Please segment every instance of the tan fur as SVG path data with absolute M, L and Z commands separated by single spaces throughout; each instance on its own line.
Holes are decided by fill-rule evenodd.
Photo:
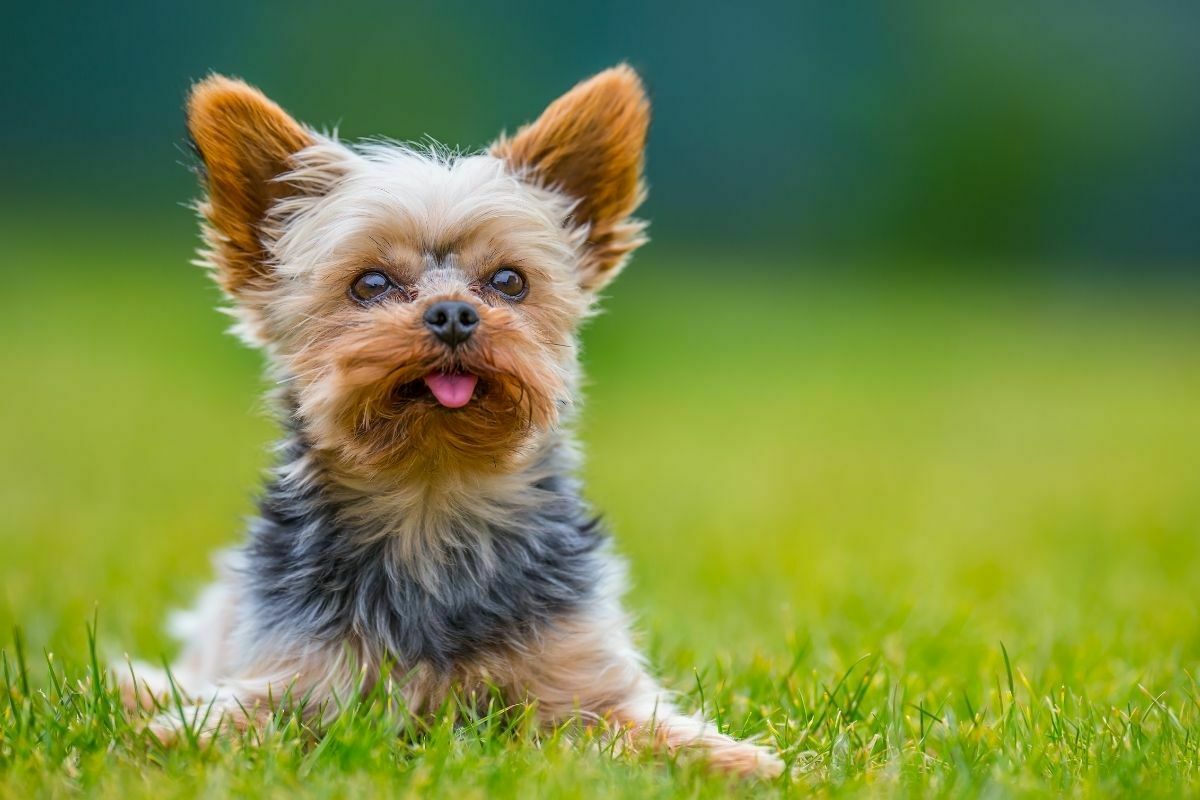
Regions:
M 629 254 L 644 241 L 644 223 L 629 217 L 646 196 L 643 175 L 645 143 L 651 112 L 642 82 L 635 71 L 623 65 L 605 71 L 581 83 L 550 105 L 536 121 L 522 128 L 512 139 L 502 138 L 492 147 L 492 152 L 533 175 L 545 185 L 560 190 L 577 201 L 573 214 L 577 222 L 588 226 L 588 253 L 583 275 L 584 286 L 595 291 L 612 279 L 626 261 Z
M 591 612 L 563 625 L 535 649 L 514 657 L 505 674 L 511 692 L 535 702 L 539 716 L 548 723 L 558 723 L 579 716 L 586 722 L 607 725 L 634 747 L 648 744 L 674 754 L 698 751 L 712 767 L 735 774 L 774 777 L 783 771 L 783 762 L 769 749 L 724 735 L 711 723 L 678 712 L 671 697 L 651 675 L 629 634 L 630 623 L 614 599 L 621 593 L 618 586 L 602 594 L 611 600 L 599 603 Z
M 363 317 L 363 311 L 324 314 L 309 327 L 308 334 L 337 347 L 304 348 L 290 359 L 300 410 L 323 449 L 332 451 L 336 464 L 374 467 L 396 482 L 450 475 L 508 471 L 535 430 L 547 430 L 558 422 L 559 406 L 568 404 L 574 392 L 575 377 L 563 357 L 574 352 L 570 334 L 560 330 L 561 347 L 541 340 L 556 334 L 537 330 L 502 301 L 492 298 L 480 302 L 460 283 L 446 276 L 429 275 L 417 281 L 423 302 L 393 304 L 370 312 L 372 324 L 356 324 L 346 316 Z M 426 333 L 421 317 L 429 303 L 447 299 L 463 300 L 474 303 L 481 319 L 480 333 L 452 356 Z M 433 372 L 465 369 L 481 377 L 475 403 L 450 415 L 425 396 L 398 405 L 396 392 L 424 392 L 420 379 Z M 534 358 L 520 355 L 534 352 L 553 357 Z

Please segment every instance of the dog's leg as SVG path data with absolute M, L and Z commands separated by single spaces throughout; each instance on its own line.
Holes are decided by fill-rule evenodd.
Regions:
M 189 732 L 206 739 L 222 728 L 241 729 L 264 720 L 280 705 L 300 706 L 307 717 L 316 712 L 329 713 L 334 700 L 345 700 L 364 676 L 356 667 L 358 654 L 349 647 L 319 647 L 310 642 L 265 636 L 244 626 L 244 600 L 238 579 L 236 551 L 218 560 L 219 579 L 202 593 L 194 609 L 173 614 L 169 626 L 170 633 L 182 642 L 182 651 L 169 670 L 138 662 L 113 669 L 127 708 L 155 713 L 148 728 L 163 742 L 174 741 Z
M 236 660 L 234 641 L 238 595 L 236 578 L 231 574 L 228 556 L 218 563 L 219 579 L 203 591 L 194 608 L 172 614 L 168 627 L 170 635 L 182 643 L 182 652 L 170 668 L 170 674 L 160 666 L 139 661 L 114 667 L 113 672 L 126 707 L 131 710 L 154 710 L 174 701 L 176 693 L 186 699 L 214 694 L 216 686 L 233 667 Z
M 340 711 L 340 706 L 363 688 L 363 680 L 373 681 L 375 676 L 359 669 L 357 657 L 347 649 L 298 647 L 291 651 L 284 643 L 275 642 L 259 647 L 259 656 L 249 652 L 233 672 L 202 691 L 190 691 L 181 704 L 168 702 L 150 723 L 149 729 L 161 742 L 171 743 L 190 736 L 204 742 L 223 730 L 239 731 L 264 722 L 278 709 L 294 710 L 306 719 L 330 718 Z
M 241 693 L 228 687 L 214 687 L 210 696 L 199 695 L 184 699 L 182 704 L 176 706 L 169 701 L 149 722 L 146 729 L 164 745 L 172 745 L 191 739 L 201 744 L 206 743 L 222 731 L 241 731 L 255 724 L 263 723 L 275 710 L 269 701 L 271 690 L 267 682 L 256 685 L 244 686 Z
M 737 775 L 775 777 L 783 771 L 784 764 L 772 750 L 722 734 L 714 725 L 696 717 L 684 715 L 675 708 L 668 695 L 648 673 L 643 660 L 631 641 L 624 615 L 616 611 L 577 620 L 548 637 L 538 651 L 521 664 L 522 675 L 515 676 L 521 690 L 537 703 L 539 713 L 550 724 L 579 715 L 586 721 L 604 721 L 624 729 L 634 743 L 644 742 L 673 754 L 694 749 L 715 768 Z

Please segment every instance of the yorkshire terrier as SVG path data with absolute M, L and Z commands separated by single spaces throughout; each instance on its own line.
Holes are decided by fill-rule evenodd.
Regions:
M 178 691 L 195 718 L 241 727 L 264 721 L 284 697 L 305 698 L 304 709 L 325 709 L 383 679 L 395 679 L 410 711 L 427 714 L 447 699 L 500 693 L 509 703 L 529 703 L 547 726 L 578 719 L 670 753 L 694 749 L 716 768 L 739 774 L 778 775 L 783 762 L 766 748 L 726 736 L 709 722 L 679 712 L 636 648 L 621 600 L 624 566 L 581 494 L 572 422 L 580 393 L 579 332 L 603 289 L 645 240 L 645 223 L 631 216 L 646 194 L 642 171 L 650 105 L 638 75 L 620 65 L 579 84 L 512 136 L 501 136 L 485 153 L 465 155 L 376 141 L 351 146 L 299 124 L 258 90 L 238 80 L 213 75 L 194 86 L 187 104 L 187 126 L 202 166 L 202 259 L 228 298 L 239 336 L 264 352 L 285 437 L 245 542 L 218 557 L 219 577 L 190 612 L 176 614 L 171 627 L 184 649 L 169 672 L 139 665 L 121 672 L 124 696 L 131 707 L 157 708 Z M 151 727 L 164 740 L 179 734 L 189 716 L 161 711 Z

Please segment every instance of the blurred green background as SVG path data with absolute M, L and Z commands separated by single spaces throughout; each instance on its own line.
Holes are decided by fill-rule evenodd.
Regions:
M 586 334 L 588 491 L 610 520 L 633 569 L 633 607 L 669 686 L 689 691 L 703 675 L 733 718 L 756 713 L 795 735 L 794 749 L 831 753 L 818 776 L 893 781 L 884 765 L 902 762 L 918 777 L 1033 788 L 1089 780 L 1103 792 L 1196 775 L 1200 668 L 1200 107 L 1200 5 L 1178 2 L 818 4 L 616 3 L 601 7 L 545 3 L 438 3 L 29 4 L 7 8 L 0 36 L 0 176 L 0 629 L 22 626 L 30 643 L 83 660 L 84 623 L 99 606 L 104 646 L 151 658 L 171 647 L 160 631 L 165 608 L 187 602 L 210 575 L 208 553 L 237 539 L 274 432 L 260 405 L 259 359 L 225 335 L 216 289 L 188 262 L 196 240 L 181 105 L 190 82 L 214 69 L 254 81 L 302 120 L 355 137 L 381 134 L 477 147 L 526 120 L 580 78 L 622 59 L 642 70 L 656 105 L 649 160 L 652 236 Z M 881 660 L 864 684 L 860 712 L 807 730 L 822 692 L 866 653 Z M 1011 727 L 1012 692 L 1001 692 L 1001 640 L 1012 655 L 1030 725 Z M 1055 738 L 1056 708 L 1089 736 L 1072 751 Z M 918 708 L 948 720 L 931 739 Z M 1156 702 L 1170 709 L 1181 731 L 1155 721 Z
M 192 197 L 180 104 L 190 82 L 213 70 L 244 76 L 309 124 L 339 128 L 344 136 L 427 137 L 475 149 L 529 118 L 578 79 L 624 58 L 645 73 L 657 113 L 650 148 L 651 199 L 646 209 L 660 243 L 784 252 L 787 260 L 746 259 L 748 268 L 765 269 L 800 255 L 972 257 L 1007 256 L 1029 265 L 1136 271 L 1193 266 L 1200 247 L 1200 49 L 1195 46 L 1200 7 L 1190 2 L 987 2 L 837 3 L 614 2 L 598 6 L 553 2 L 443 2 L 247 3 L 220 0 L 206 3 L 8 3 L 0 53 L 5 123 L 0 129 L 4 206 L 72 213 L 133 213 L 182 220 L 172 205 Z

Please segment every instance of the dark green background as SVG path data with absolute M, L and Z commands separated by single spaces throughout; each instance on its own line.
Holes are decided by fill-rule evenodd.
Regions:
M 336 126 L 346 136 L 430 137 L 474 149 L 529 118 L 576 80 L 625 59 L 644 72 L 656 104 L 648 173 L 653 189 L 646 211 L 660 245 L 772 254 L 773 258 L 746 258 L 747 269 L 866 256 L 897 271 L 935 262 L 956 270 L 995 268 L 1147 271 L 1192 268 L 1200 254 L 1200 4 L 1180 2 L 747 3 L 623 1 L 603 4 L 439 2 L 246 3 L 221 1 L 204 3 L 28 3 L 6 9 L 0 39 L 4 124 L 0 126 L 0 207 L 11 217 L 69 214 L 122 223 L 191 224 L 178 205 L 193 195 L 180 104 L 190 82 L 214 69 L 246 77 L 311 125 Z

